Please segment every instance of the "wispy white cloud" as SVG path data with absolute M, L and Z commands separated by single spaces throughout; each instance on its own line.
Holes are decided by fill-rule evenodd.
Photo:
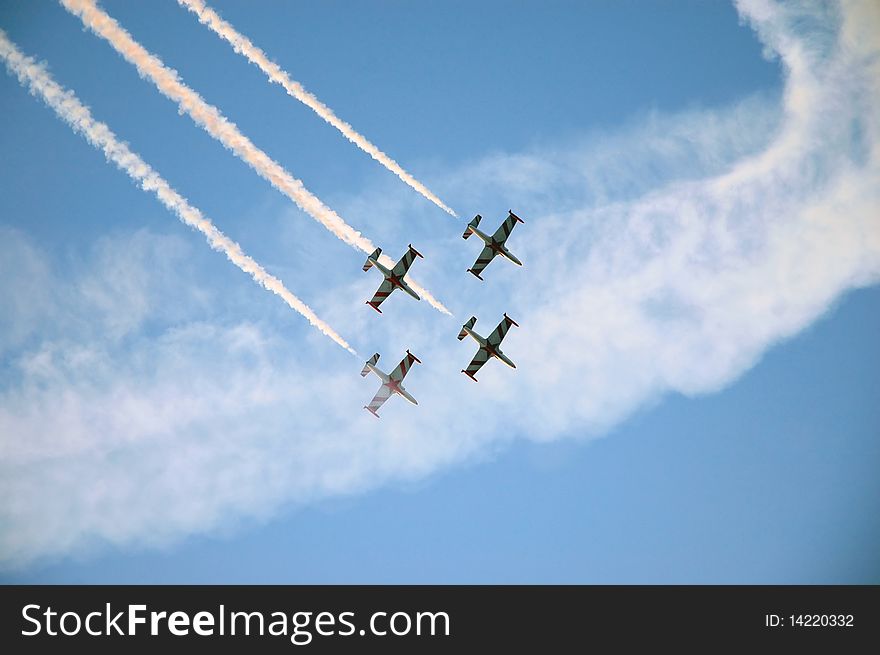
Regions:
M 0 392 L 0 553 L 7 567 L 69 552 L 93 542 L 156 544 L 232 523 L 239 517 L 269 517 L 285 506 L 332 494 L 354 493 L 391 480 L 418 477 L 490 451 L 513 438 L 548 439 L 597 436 L 641 405 L 666 393 L 702 394 L 720 389 L 755 363 L 766 349 L 811 323 L 848 289 L 880 280 L 880 74 L 880 21 L 876 2 L 818 5 L 742 2 L 740 10 L 785 70 L 785 88 L 777 107 L 771 98 L 756 98 L 722 111 L 697 110 L 673 117 L 655 116 L 610 138 L 594 137 L 572 148 L 487 157 L 449 174 L 447 188 L 470 189 L 475 170 L 490 191 L 468 200 L 479 206 L 515 206 L 529 222 L 511 237 L 526 266 L 521 270 L 496 261 L 484 287 L 461 277 L 472 255 L 457 238 L 427 244 L 446 261 L 463 309 L 479 316 L 478 328 L 491 329 L 505 309 L 523 326 L 508 335 L 504 350 L 519 365 L 516 371 L 488 364 L 476 386 L 459 373 L 474 351 L 453 338 L 459 327 L 401 302 L 398 322 L 363 319 L 363 341 L 375 344 L 390 367 L 408 345 L 426 363 L 413 371 L 406 387 L 420 400 L 417 408 L 389 401 L 380 423 L 360 409 L 375 388 L 319 348 L 306 349 L 267 322 L 232 324 L 207 313 L 164 322 L 151 333 L 121 321 L 127 340 L 68 336 L 76 311 L 55 308 L 57 331 L 42 339 L 26 314 L 12 331 L 9 383 Z M 113 264 L 99 261 L 96 269 L 71 282 L 72 304 L 113 296 L 113 285 L 101 286 Z M 334 318 L 361 304 L 359 282 L 333 290 L 326 311 Z M 130 284 L 174 288 L 159 266 L 156 276 L 139 277 L 134 257 Z M 31 270 L 53 275 L 37 249 L 30 245 Z M 618 146 L 634 140 L 645 144 L 636 150 Z M 592 171 L 616 172 L 597 182 Z M 321 389 L 314 389 L 315 372 L 321 370 Z

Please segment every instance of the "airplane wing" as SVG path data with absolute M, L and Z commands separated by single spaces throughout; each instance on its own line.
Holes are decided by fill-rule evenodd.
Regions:
M 399 382 L 403 380 L 412 366 L 413 362 L 420 362 L 416 357 L 407 351 L 406 355 L 390 375 L 391 379 L 397 382 Z
M 496 254 L 493 249 L 486 246 L 481 251 L 474 265 L 468 270 L 476 276 L 481 279 L 480 273 L 492 260 Z
M 410 245 L 408 249 L 397 263 L 392 270 L 392 274 L 398 277 L 402 277 L 407 271 L 416 257 L 421 257 L 423 256 Z
M 511 326 L 517 324 L 505 314 L 502 320 L 498 325 L 495 330 L 491 333 L 487 339 L 487 341 L 492 347 L 496 347 L 501 343 Z
M 510 211 L 508 216 L 491 237 L 498 243 L 503 244 L 509 236 L 517 222 L 524 222 L 520 218 L 511 212 Z
M 476 381 L 475 375 L 478 370 L 488 361 L 489 357 L 488 353 L 485 349 L 481 347 L 467 367 L 463 372 Z
M 380 285 L 371 300 L 366 302 L 368 304 L 381 313 L 378 306 L 391 294 L 394 289 L 393 285 L 386 278 Z
M 393 393 L 389 387 L 383 384 L 379 389 L 372 400 L 366 408 L 375 415 L 378 416 L 377 411 Z

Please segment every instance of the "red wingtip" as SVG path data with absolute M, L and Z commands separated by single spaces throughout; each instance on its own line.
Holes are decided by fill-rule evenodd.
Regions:
M 524 223 L 524 221 L 514 213 L 511 211 L 513 210 L 509 210 L 509 214 L 519 222 L 522 223 Z
M 479 382 L 478 381 L 474 376 L 474 375 L 463 369 L 460 371 L 463 373 L 475 382 Z
M 517 327 L 519 327 L 518 323 L 517 323 L 505 313 L 504 312 L 504 317 L 512 324 Z
M 381 418 L 376 411 L 367 406 L 364 406 L 364 410 L 365 409 L 375 416 L 377 418 Z
M 366 304 L 367 304 L 381 314 L 383 312 L 377 307 L 379 306 L 375 305 L 370 301 L 366 301 L 365 305 Z
M 408 247 L 417 257 L 424 258 L 422 254 L 415 249 L 410 243 Z
M 473 275 L 482 281 L 483 281 L 483 278 L 477 273 L 471 269 L 470 268 L 466 271 L 472 273 Z
M 420 359 L 419 359 L 414 355 L 407 349 L 407 355 L 411 357 L 415 362 L 422 363 Z

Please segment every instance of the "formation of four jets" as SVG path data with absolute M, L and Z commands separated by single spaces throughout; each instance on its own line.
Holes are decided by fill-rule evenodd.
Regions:
M 522 262 L 507 249 L 506 241 L 517 223 L 523 223 L 522 219 L 509 210 L 508 216 L 494 233 L 490 236 L 478 229 L 481 218 L 479 214 L 469 223 L 462 236 L 465 240 L 474 234 L 485 243 L 473 266 L 466 270 L 482 280 L 480 273 L 498 255 L 522 267 Z M 479 349 L 463 373 L 476 382 L 475 374 L 491 358 L 495 357 L 513 369 L 517 367 L 501 350 L 499 346 L 510 328 L 519 325 L 504 312 L 502 320 L 488 337 L 481 336 L 473 329 L 477 319 L 473 316 L 463 325 L 458 336 L 459 341 L 470 335 L 478 344 Z M 380 247 L 369 255 L 363 267 L 364 272 L 375 266 L 385 277 L 374 295 L 366 303 L 381 314 L 379 306 L 396 289 L 402 290 L 417 300 L 419 296 L 406 282 L 405 275 L 416 258 L 424 257 L 411 245 L 391 270 L 379 263 Z M 365 362 L 361 375 L 366 376 L 371 372 L 380 379 L 381 385 L 371 402 L 364 408 L 378 418 L 377 411 L 392 394 L 398 394 L 413 404 L 418 404 L 415 398 L 403 387 L 402 382 L 414 363 L 422 362 L 408 350 L 404 358 L 389 375 L 376 366 L 380 356 L 378 352 Z

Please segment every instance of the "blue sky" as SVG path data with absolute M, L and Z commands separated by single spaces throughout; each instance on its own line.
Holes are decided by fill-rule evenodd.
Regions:
M 172 1 L 161 3 L 102 3 L 111 15 L 307 187 L 395 258 L 410 241 L 426 255 L 412 272 L 454 311 L 452 319 L 395 294 L 380 318 L 362 304 L 379 281 L 359 270 L 364 257 L 334 238 L 201 130 L 74 17 L 54 3 L 3 6 L 0 27 L 24 52 L 48 63 L 50 72 L 188 199 L 350 340 L 364 358 L 378 349 L 389 368 L 408 346 L 426 362 L 406 380 L 420 407 L 390 400 L 379 423 L 360 408 L 375 390 L 356 361 L 210 249 L 8 75 L 1 77 L 0 297 L 11 310 L 0 317 L 0 430 L 3 443 L 2 580 L 31 582 L 877 582 L 880 512 L 877 332 L 880 323 L 876 89 L 869 62 L 877 40 L 854 40 L 865 7 L 800 8 L 719 3 L 278 3 L 213 5 L 287 71 L 467 218 L 478 212 L 493 224 L 511 207 L 527 220 L 510 239 L 526 268 L 493 262 L 482 285 L 465 274 L 477 247 L 459 239 L 463 225 L 421 198 L 282 91 Z M 504 343 L 518 370 L 486 365 L 477 386 L 457 373 L 473 352 L 451 337 L 472 312 L 489 330 L 505 310 L 523 325 Z

